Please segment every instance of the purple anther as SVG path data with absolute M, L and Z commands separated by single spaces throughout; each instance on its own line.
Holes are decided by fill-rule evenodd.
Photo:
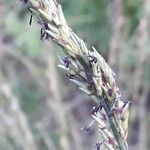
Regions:
M 101 113 L 102 117 L 103 120 L 107 120 L 107 115 L 105 113 Z
M 89 57 L 90 62 L 92 63 L 96 63 L 97 61 L 97 60 L 96 56 L 94 52 L 90 52 L 88 57 Z
M 86 127 L 82 128 L 82 130 L 88 133 L 91 131 L 91 126 L 84 126 Z
M 100 143 L 96 143 L 95 146 L 96 150 L 100 150 L 101 148 L 102 142 L 98 142 Z
M 114 145 L 114 141 L 113 138 L 109 137 L 108 138 L 108 142 L 110 145 Z
M 66 74 L 66 76 L 70 79 L 74 79 L 75 76 L 72 74 Z
M 108 95 L 111 97 L 113 93 L 112 89 L 109 89 L 108 91 Z
M 70 61 L 68 57 L 67 57 L 63 59 L 62 60 L 62 61 L 66 68 L 68 68 L 70 64 Z

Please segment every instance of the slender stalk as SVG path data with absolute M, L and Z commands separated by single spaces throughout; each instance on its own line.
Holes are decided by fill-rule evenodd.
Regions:
M 103 101 L 103 107 L 107 115 L 111 117 L 109 117 L 109 122 L 114 135 L 116 139 L 119 146 L 119 149 L 122 150 L 126 150 L 125 146 L 122 140 L 121 141 L 121 137 L 115 125 L 114 119 L 113 116 L 110 116 L 110 108 L 106 101 Z

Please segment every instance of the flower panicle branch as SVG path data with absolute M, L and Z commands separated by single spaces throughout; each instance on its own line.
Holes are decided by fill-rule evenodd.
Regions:
M 61 68 L 65 71 L 70 81 L 71 81 L 78 85 L 79 89 L 84 92 L 97 102 L 98 106 L 94 109 L 92 113 L 93 123 L 97 123 L 99 131 L 103 138 L 101 143 L 96 145 L 99 150 L 102 144 L 108 149 L 115 150 L 113 149 L 127 150 L 127 142 L 126 142 L 128 130 L 129 106 L 130 102 L 126 102 L 122 101 L 120 92 L 115 80 L 115 74 L 101 55 L 97 51 L 93 46 L 90 50 L 86 47 L 85 42 L 76 35 L 68 25 L 64 16 L 61 5 L 55 0 L 22 0 L 31 12 L 31 17 L 29 23 L 31 26 L 33 14 L 38 18 L 38 21 L 41 26 L 41 40 L 46 40 L 51 39 L 61 46 L 67 57 L 65 58 L 60 58 L 61 64 L 57 66 Z M 89 131 L 90 128 L 85 128 Z

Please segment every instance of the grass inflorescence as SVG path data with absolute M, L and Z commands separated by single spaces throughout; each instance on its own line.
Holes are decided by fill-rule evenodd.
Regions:
M 92 112 L 93 122 L 87 127 L 83 129 L 89 132 L 91 125 L 97 123 L 99 131 L 103 138 L 96 144 L 97 149 L 100 149 L 102 146 L 106 148 L 111 150 L 116 149 L 123 150 L 127 150 L 127 138 L 128 128 L 129 106 L 130 102 L 122 100 L 120 92 L 115 80 L 115 74 L 101 55 L 97 51 L 93 46 L 91 49 L 87 49 L 85 42 L 74 33 L 67 23 L 64 16 L 61 5 L 55 0 L 22 0 L 29 10 L 30 10 L 31 16 L 29 23 L 31 26 L 33 14 L 38 18 L 38 22 L 41 27 L 41 40 L 47 40 L 51 39 L 61 46 L 66 55 L 66 58 L 60 58 L 61 64 L 57 66 L 63 69 L 66 73 L 69 80 L 77 84 L 80 90 L 81 90 L 91 97 L 95 101 L 97 102 L 97 107 L 94 108 Z

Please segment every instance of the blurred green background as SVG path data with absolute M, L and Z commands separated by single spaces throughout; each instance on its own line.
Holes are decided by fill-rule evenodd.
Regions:
M 29 24 L 30 15 L 19 0 L 0 0 L 0 150 L 61 150 L 63 146 L 66 148 L 62 150 L 88 150 L 95 149 L 95 143 L 100 142 L 98 133 L 95 126 L 89 134 L 85 133 L 80 129 L 91 122 L 90 114 L 95 103 L 89 98 L 78 90 L 76 86 L 68 81 L 65 74 L 56 67 L 59 64 L 58 55 L 63 56 L 61 48 L 51 41 L 48 42 L 40 40 L 40 28 L 35 17 L 31 27 Z M 86 43 L 89 48 L 93 45 L 95 46 L 117 74 L 116 77 L 117 82 L 122 92 L 123 99 L 132 100 L 130 113 L 128 141 L 129 145 L 129 150 L 150 150 L 150 57 L 150 0 L 64 0 L 60 0 L 67 20 L 69 25 Z

